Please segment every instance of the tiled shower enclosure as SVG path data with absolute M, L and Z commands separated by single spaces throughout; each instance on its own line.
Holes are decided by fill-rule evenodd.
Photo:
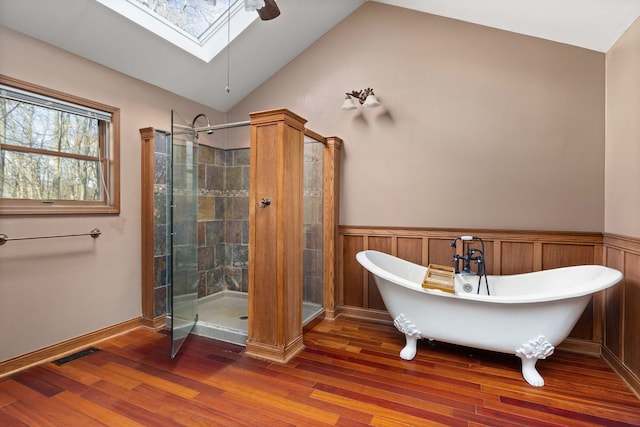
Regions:
M 199 144 L 198 151 L 198 216 L 197 237 L 198 287 L 198 299 L 204 299 L 227 292 L 247 293 L 248 287 L 249 196 L 250 154 L 249 148 L 226 150 Z M 305 304 L 305 317 L 321 310 L 323 282 L 322 221 L 323 181 L 323 144 L 310 139 L 305 141 L 304 160 L 305 176 L 304 181 L 304 212 L 303 297 Z M 155 313 L 157 315 L 169 312 L 170 282 L 170 251 L 168 235 L 170 227 L 167 211 L 170 187 L 169 182 L 171 163 L 169 144 L 170 136 L 156 130 L 154 147 L 155 161 L 154 204 L 155 226 L 154 246 L 155 250 L 154 262 Z

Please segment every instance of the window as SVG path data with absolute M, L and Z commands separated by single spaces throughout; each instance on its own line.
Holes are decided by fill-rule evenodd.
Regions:
M 67 214 L 98 213 L 113 214 L 119 212 L 119 109 L 33 85 L 0 75 L 0 214 Z
M 234 0 L 124 0 L 119 1 L 109 0 L 96 0 L 103 5 L 128 19 L 203 61 L 209 62 L 226 47 L 253 22 L 259 17 L 257 13 L 244 11 L 244 1 Z
M 174 25 L 187 33 L 196 39 L 201 43 L 207 33 L 218 20 L 225 15 L 233 2 L 229 0 L 128 0 L 150 13 L 166 20 L 168 24 Z

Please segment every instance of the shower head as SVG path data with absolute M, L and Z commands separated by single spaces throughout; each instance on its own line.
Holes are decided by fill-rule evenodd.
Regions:
M 203 113 L 199 113 L 201 114 L 196 115 L 191 124 L 191 128 L 195 128 L 195 124 L 198 118 L 203 117 L 205 117 L 207 121 L 207 127 L 210 127 L 210 121 L 207 115 Z M 210 135 L 214 133 L 214 131 L 210 129 L 205 132 Z

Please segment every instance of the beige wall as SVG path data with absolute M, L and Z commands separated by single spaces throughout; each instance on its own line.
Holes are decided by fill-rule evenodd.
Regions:
M 605 56 L 600 53 L 368 1 L 229 112 L 229 121 L 244 120 L 249 112 L 285 106 L 309 120 L 308 127 L 326 136 L 337 135 L 345 140 L 340 224 L 358 225 L 602 231 L 604 218 L 604 154 Z M 339 110 L 345 92 L 372 86 L 383 103 L 381 108 L 354 112 Z M 228 147 L 248 144 L 247 130 L 236 132 L 228 141 Z
M 606 112 L 607 127 L 606 134 L 605 196 L 605 232 L 636 237 L 640 237 L 640 19 L 636 21 L 606 54 L 606 85 L 607 89 Z
M 106 68 L 0 26 L 0 73 L 5 75 L 118 107 L 121 111 L 121 214 L 116 216 L 70 217 L 0 217 L 0 232 L 12 237 L 86 232 L 97 226 L 104 233 L 95 241 L 88 237 L 76 238 L 9 242 L 0 248 L 0 361 L 4 360 L 137 317 L 141 316 L 140 207 L 140 128 L 151 126 L 170 131 L 170 109 L 174 108 L 190 121 L 199 111 L 209 114 L 213 123 L 223 122 L 222 114 Z

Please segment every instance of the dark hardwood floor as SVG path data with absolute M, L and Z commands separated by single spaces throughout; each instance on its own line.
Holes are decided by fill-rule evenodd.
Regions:
M 305 350 L 287 365 L 280 365 L 245 357 L 241 347 L 195 336 L 189 337 L 180 355 L 174 361 L 169 358 L 169 336 L 165 333 L 139 329 L 95 346 L 102 350 L 60 366 L 49 362 L 0 380 L 0 426 L 89 426 L 96 425 L 129 426 L 217 425 L 286 426 L 336 425 L 341 426 L 373 425 L 378 426 L 435 425 L 458 426 L 635 426 L 640 425 L 640 401 L 606 363 L 599 358 L 558 351 L 548 359 L 538 362 L 538 367 L 547 384 L 541 388 L 532 387 L 521 379 L 520 362 L 516 357 L 421 340 L 416 358 L 405 362 L 397 355 L 405 339 L 391 326 L 341 318 L 335 321 L 324 321 L 305 334 Z

